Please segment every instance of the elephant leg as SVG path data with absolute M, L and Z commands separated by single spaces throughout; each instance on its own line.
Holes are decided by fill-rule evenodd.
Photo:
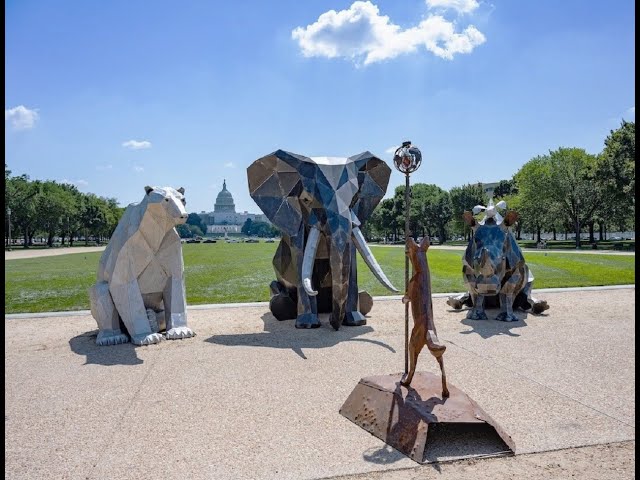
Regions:
M 472 294 L 473 307 L 468 313 L 466 318 L 473 320 L 487 320 L 488 318 L 484 310 L 484 295 L 480 294 Z
M 366 319 L 363 313 L 358 310 L 358 305 L 359 295 L 357 281 L 357 269 L 356 248 L 354 244 L 351 244 L 351 264 L 347 297 L 345 308 L 346 313 L 341 325 L 350 326 L 359 326 L 366 325 Z
M 91 288 L 89 292 L 92 315 L 97 322 L 99 328 L 99 332 L 95 343 L 100 346 L 120 344 L 129 342 L 129 337 L 121 331 L 120 324 L 120 319 L 109 290 L 109 286 L 107 282 L 99 282 Z
M 496 320 L 508 322 L 515 321 L 519 320 L 513 312 L 513 301 L 514 299 L 513 294 L 503 294 L 499 294 L 500 304 L 501 311 L 496 318 Z
M 297 309 L 298 313 L 295 325 L 296 328 L 318 328 L 321 324 L 318 317 L 317 310 L 317 301 L 315 297 L 309 296 L 303 288 L 298 288 L 298 302 Z

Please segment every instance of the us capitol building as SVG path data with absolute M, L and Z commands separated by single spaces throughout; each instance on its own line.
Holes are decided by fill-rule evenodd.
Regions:
M 223 187 L 217 196 L 214 206 L 214 212 L 200 212 L 199 215 L 204 223 L 207 227 L 207 233 L 241 233 L 241 229 L 248 218 L 254 221 L 270 223 L 264 214 L 252 214 L 247 212 L 237 213 L 235 209 L 235 205 L 232 194 L 226 189 L 226 178 L 223 182 Z

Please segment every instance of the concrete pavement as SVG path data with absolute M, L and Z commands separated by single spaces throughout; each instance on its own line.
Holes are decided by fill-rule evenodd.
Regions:
M 198 337 L 146 347 L 123 345 L 102 348 L 95 345 L 96 325 L 90 316 L 5 319 L 5 478 L 217 478 L 318 478 L 408 470 L 424 477 L 435 467 L 417 465 L 338 414 L 339 408 L 362 376 L 401 372 L 403 364 L 403 305 L 395 300 L 377 300 L 365 326 L 334 331 L 325 325 L 317 330 L 295 330 L 292 321 L 277 322 L 263 306 L 191 310 L 188 318 Z M 635 288 L 599 291 L 543 292 L 536 294 L 552 306 L 543 316 L 519 314 L 520 322 L 466 321 L 464 312 L 451 310 L 442 298 L 434 298 L 434 313 L 439 336 L 447 345 L 445 359 L 449 381 L 466 392 L 514 438 L 517 455 L 635 440 L 635 400 Z M 513 457 L 469 463 L 485 475 L 496 461 L 502 469 Z M 420 358 L 418 369 L 438 373 L 437 363 L 425 352 Z M 449 453 L 443 445 L 436 460 L 446 459 Z

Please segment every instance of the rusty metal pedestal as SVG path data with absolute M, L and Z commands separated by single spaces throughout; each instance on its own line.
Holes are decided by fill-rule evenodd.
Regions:
M 342 415 L 418 463 L 428 463 L 439 459 L 426 456 L 427 435 L 431 432 L 446 426 L 454 431 L 448 435 L 457 436 L 456 442 L 464 446 L 465 452 L 461 452 L 456 458 L 510 454 L 515 451 L 515 444 L 510 436 L 466 394 L 451 384 L 448 385 L 450 396 L 443 399 L 441 377 L 427 372 L 416 372 L 410 387 L 404 387 L 400 383 L 403 374 L 394 374 L 362 378 L 339 411 Z M 470 441 L 474 435 L 484 437 L 491 436 L 495 438 L 492 447 L 488 447 L 486 442 L 474 448 Z M 453 448 L 452 443 L 448 442 L 448 447 Z

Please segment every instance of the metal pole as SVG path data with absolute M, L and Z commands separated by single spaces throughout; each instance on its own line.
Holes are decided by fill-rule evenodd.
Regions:
M 408 291 L 409 283 L 409 245 L 408 241 L 410 233 L 410 190 L 409 173 L 405 173 L 405 209 L 406 207 L 405 216 L 405 295 Z M 409 339 L 409 304 L 408 301 L 405 305 L 405 352 L 404 361 L 405 359 L 404 373 L 407 374 L 409 369 L 408 365 L 409 361 L 408 351 Z

